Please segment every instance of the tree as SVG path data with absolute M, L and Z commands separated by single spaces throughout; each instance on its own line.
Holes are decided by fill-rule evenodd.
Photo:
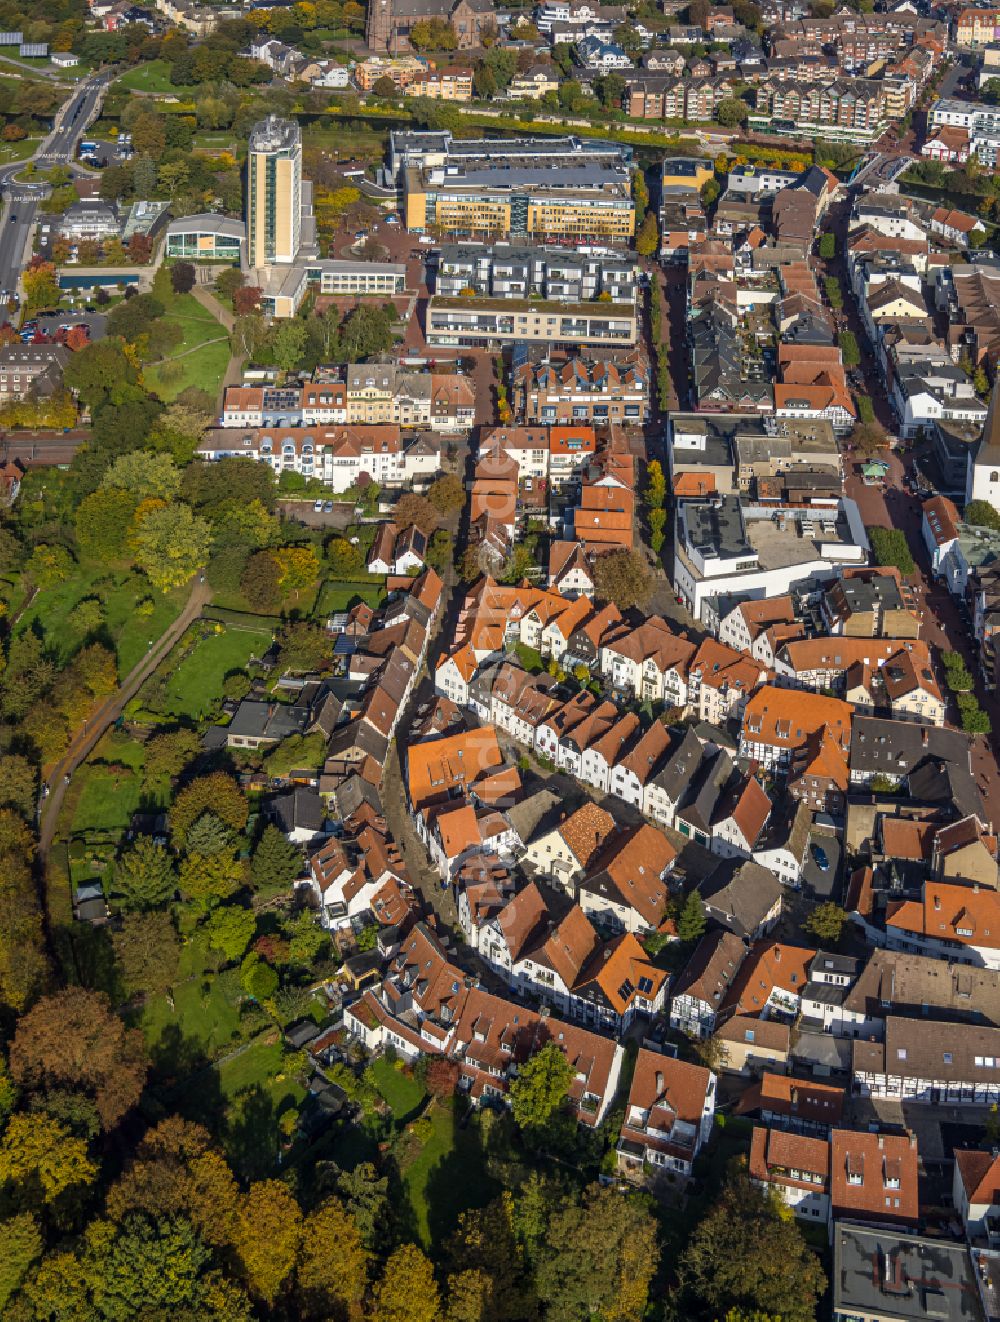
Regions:
M 201 745 L 197 732 L 193 730 L 180 729 L 153 736 L 144 745 L 144 779 L 147 785 L 174 778 L 201 753 Z
M 304 1314 L 309 1317 L 322 1318 L 347 1314 L 359 1306 L 367 1287 L 370 1257 L 355 1223 L 339 1200 L 332 1198 L 321 1203 L 304 1221 L 296 1273 L 296 1292 Z
M 131 913 L 124 915 L 119 926 L 112 933 L 112 944 L 124 987 L 128 995 L 156 995 L 172 985 L 176 977 L 180 955 L 180 943 L 170 914 L 163 911 L 148 913 Z
M 645 491 L 645 502 L 651 508 L 659 508 L 664 506 L 666 498 L 666 482 L 661 463 L 657 460 L 653 460 L 648 463 L 646 472 L 647 480 Z
M 441 1322 L 441 1301 L 431 1262 L 415 1244 L 404 1244 L 388 1257 L 382 1276 L 374 1289 L 374 1304 L 371 1316 L 373 1322 Z
M 211 542 L 211 529 L 206 520 L 194 514 L 188 504 L 176 503 L 153 509 L 143 517 L 141 507 L 138 513 L 139 522 L 130 535 L 134 561 L 145 573 L 154 587 L 164 592 L 182 585 L 207 561 Z
M 263 295 L 261 288 L 256 286 L 242 286 L 233 292 L 232 297 L 234 313 L 237 318 L 248 319 L 259 313 Z
M 239 1258 L 245 1279 L 252 1294 L 269 1306 L 275 1303 L 282 1286 L 293 1270 L 301 1241 L 302 1215 L 288 1187 L 280 1181 L 269 1180 L 254 1183 L 240 1201 L 234 1227 L 234 1248 Z
M 246 825 L 249 809 L 246 798 L 233 778 L 223 772 L 214 772 L 197 778 L 179 792 L 170 810 L 168 819 L 172 835 L 178 847 L 183 847 L 191 825 L 206 811 L 212 812 L 237 833 L 242 832 Z
M 173 898 L 178 884 L 172 859 L 164 847 L 148 836 L 140 836 L 130 850 L 117 861 L 114 873 L 114 890 L 121 895 L 123 906 L 129 910 L 147 911 L 169 903 Z
M 80 988 L 69 988 L 42 999 L 19 1020 L 10 1050 L 10 1073 L 21 1086 L 43 1089 L 67 1088 L 79 1091 L 93 1098 L 103 1128 L 110 1131 L 139 1100 L 146 1079 L 147 1065 L 142 1035 L 138 1030 L 128 1029 L 111 1009 L 105 994 Z
M 187 834 L 185 845 L 187 852 L 210 856 L 233 851 L 233 830 L 213 812 L 205 811 L 193 822 Z
M 836 237 L 834 233 L 828 231 L 821 234 L 819 240 L 819 256 L 825 260 L 832 260 L 836 254 Z
M 980 734 L 990 734 L 992 727 L 991 721 L 988 715 L 980 706 L 974 695 L 967 693 L 960 693 L 957 697 L 957 703 L 959 710 L 961 728 L 967 733 L 975 735 Z
M 415 526 L 429 535 L 439 527 L 440 521 L 437 509 L 427 498 L 408 491 L 397 502 L 393 511 L 393 518 L 400 528 Z
M 472 1312 L 471 1317 L 488 1317 L 493 1322 L 509 1322 L 538 1315 L 524 1246 L 516 1239 L 514 1197 L 507 1191 L 484 1208 L 473 1209 L 460 1214 L 457 1228 L 449 1244 L 448 1267 L 449 1320 L 470 1315 L 458 1311 L 458 1302 L 462 1297 L 470 1302 L 478 1296 L 480 1300 L 480 1313 Z
M 573 1070 L 561 1048 L 555 1042 L 548 1042 L 527 1061 L 510 1087 L 509 1093 L 512 1113 L 517 1124 L 523 1129 L 537 1129 L 543 1127 L 564 1102 L 573 1076 Z
M 888 445 L 888 437 L 883 427 L 875 421 L 858 422 L 850 434 L 850 443 L 865 457 L 869 458 L 873 457 Z
M 92 1184 L 97 1176 L 97 1166 L 88 1158 L 86 1141 L 73 1136 L 69 1129 L 42 1113 L 16 1113 L 10 1119 L 0 1142 L 0 1185 L 15 1186 L 15 1199 L 19 1204 L 37 1208 L 54 1202 L 68 1190 Z
M 330 657 L 330 640 L 323 627 L 306 620 L 297 620 L 284 625 L 275 637 L 279 648 L 279 663 L 284 669 L 301 672 L 308 672 L 314 670 Z
M 171 287 L 176 294 L 187 294 L 195 287 L 197 275 L 194 265 L 186 262 L 175 262 L 170 269 L 170 277 Z
M 222 270 L 216 278 L 215 283 L 215 292 L 223 298 L 233 299 L 236 293 L 244 287 L 245 282 L 242 273 L 238 267 L 229 267 Z
M 706 181 L 701 187 L 700 194 L 702 203 L 705 208 L 710 208 L 716 201 L 720 194 L 720 185 L 714 178 Z
M 425 558 L 426 564 L 435 570 L 438 574 L 443 576 L 452 562 L 454 553 L 454 540 L 450 532 L 440 529 L 434 533 L 429 542 Z
M 0 754 L 0 809 L 10 809 L 15 811 L 26 820 L 31 820 L 34 814 L 37 791 L 38 774 L 36 768 L 29 759 L 20 754 Z
M 915 566 L 903 531 L 899 529 L 889 529 L 881 527 L 868 527 L 867 532 L 872 552 L 875 558 L 875 563 L 880 566 L 896 567 L 905 578 L 915 572 Z
M 140 500 L 152 497 L 168 501 L 178 494 L 182 477 L 171 455 L 143 450 L 132 450 L 118 457 L 105 472 L 101 482 L 101 488 L 121 488 Z
M 466 494 L 463 483 L 455 475 L 444 475 L 433 482 L 427 492 L 427 499 L 437 512 L 444 515 L 462 508 L 465 504 Z
M 334 1170 L 334 1188 L 359 1231 L 363 1243 L 370 1252 L 380 1248 L 384 1242 L 384 1224 L 389 1213 L 388 1178 L 379 1174 L 372 1162 L 361 1162 L 351 1170 Z
M 264 831 L 254 852 L 251 867 L 251 883 L 255 891 L 270 894 L 288 891 L 295 879 L 300 875 L 302 868 L 302 856 L 300 851 L 275 825 L 269 825 Z
M 692 944 L 700 939 L 706 929 L 706 917 L 704 908 L 701 898 L 696 890 L 692 890 L 688 895 L 677 921 L 677 932 L 679 939 L 683 942 Z
M 813 1322 L 817 1303 L 826 1283 L 817 1258 L 807 1247 L 793 1219 L 784 1220 L 742 1172 L 728 1182 L 715 1206 L 700 1223 L 678 1262 L 678 1279 L 686 1316 L 718 1317 L 735 1308 L 742 1314 L 760 1312 L 780 1316 L 784 1322 Z
M 270 1000 L 278 989 L 279 981 L 277 973 L 253 951 L 243 961 L 241 968 L 241 981 L 244 988 L 251 997 L 260 1003 Z
M 391 78 L 386 75 L 382 75 L 372 84 L 372 91 L 375 96 L 381 99 L 391 99 L 400 95 L 399 90 Z
M 243 864 L 230 853 L 209 854 L 190 853 L 181 864 L 179 874 L 179 884 L 182 895 L 200 911 L 206 913 L 230 897 L 245 883 L 245 870 Z
M 300 591 L 314 583 L 319 573 L 319 560 L 316 550 L 310 545 L 278 548 L 273 554 L 279 569 L 279 580 L 282 591 L 287 595 Z
M 333 537 L 326 545 L 326 554 L 331 570 L 335 577 L 348 580 L 354 579 L 365 572 L 365 556 L 362 548 L 343 537 Z
M 645 604 L 649 597 L 652 587 L 650 576 L 641 557 L 627 548 L 618 548 L 598 556 L 594 564 L 595 593 L 602 601 L 615 604 L 622 611 Z
M 62 294 L 53 263 L 35 259 L 28 269 L 23 272 L 22 280 L 25 296 L 26 310 L 33 311 L 58 307 Z
M 214 909 L 206 923 L 206 930 L 211 947 L 222 952 L 228 963 L 234 963 L 240 961 L 256 930 L 256 918 L 251 910 L 235 906 L 226 906 Z
M 822 942 L 836 944 L 840 939 L 847 916 L 844 910 L 832 902 L 826 902 L 816 907 L 809 915 L 804 925 L 806 930 Z
M 645 1315 L 649 1286 L 658 1262 L 656 1220 L 645 1200 L 594 1184 L 585 1191 L 582 1200 L 561 1206 L 550 1218 L 536 1273 L 538 1296 L 547 1305 L 546 1316 L 557 1320 L 598 1316 L 615 1319 L 619 1322 L 640 1322 Z
M 746 103 L 738 97 L 724 97 L 719 103 L 716 109 L 716 118 L 719 124 L 726 127 L 736 127 L 743 124 L 747 119 L 749 111 Z
M 69 578 L 72 572 L 74 563 L 71 554 L 62 545 L 41 543 L 36 545 L 24 570 L 25 576 L 39 589 L 53 587 Z
M 43 1240 L 38 1223 L 30 1213 L 25 1212 L 14 1216 L 0 1222 L 0 1310 L 5 1309 L 9 1300 L 21 1284 L 33 1264 L 42 1256 Z
M 300 365 L 305 351 L 307 340 L 307 329 L 304 322 L 293 319 L 286 319 L 277 323 L 271 331 L 271 354 L 275 365 L 284 370 L 291 371 Z
M 643 220 L 635 240 L 636 251 L 643 256 L 651 256 L 656 253 L 659 242 L 659 236 L 656 216 L 653 211 L 648 211 Z
M 1000 531 L 1000 513 L 988 501 L 980 499 L 974 499 L 967 504 L 964 511 L 964 521 L 969 524 L 986 527 L 994 531 Z
M 844 330 L 838 334 L 838 344 L 841 350 L 843 365 L 847 368 L 852 368 L 858 366 L 862 360 L 856 336 L 850 330 Z
M 258 551 L 247 560 L 240 578 L 240 590 L 247 603 L 253 610 L 268 613 L 276 609 L 281 600 L 281 569 L 274 555 L 269 551 Z

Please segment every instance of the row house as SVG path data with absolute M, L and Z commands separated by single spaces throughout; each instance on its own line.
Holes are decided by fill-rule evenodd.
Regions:
M 842 637 L 792 640 L 782 645 L 775 660 L 776 679 L 781 683 L 818 692 L 831 690 L 843 695 L 853 705 L 872 712 L 876 706 L 887 706 L 899 719 L 916 719 L 940 726 L 944 724 L 944 700 L 934 675 L 928 645 L 917 640 Z
M 750 695 L 771 678 L 769 670 L 752 658 L 711 638 L 703 640 L 691 662 L 688 677 L 688 705 L 697 712 L 700 719 L 722 727 L 731 719 L 740 719 Z
M 753 693 L 745 708 L 740 738 L 740 755 L 753 759 L 766 768 L 779 771 L 790 769 L 795 752 L 804 748 L 812 737 L 817 736 L 824 742 L 832 744 L 842 758 L 846 758 L 850 744 L 852 711 L 848 703 L 818 694 L 791 691 L 766 684 Z
M 637 1056 L 616 1154 L 617 1170 L 626 1177 L 641 1183 L 662 1173 L 683 1181 L 691 1176 L 695 1159 L 710 1138 L 714 1124 L 717 1078 L 710 1070 L 641 1047 Z
M 825 1139 L 842 1121 L 846 1095 L 845 1089 L 822 1081 L 792 1077 L 765 1070 L 740 1098 L 737 1107 L 738 1114 L 755 1118 L 768 1128 L 817 1137 Z
M 425 434 L 404 441 L 398 426 L 347 426 L 327 428 L 253 429 L 209 429 L 197 447 L 198 457 L 209 460 L 242 456 L 267 464 L 277 473 L 289 471 L 326 482 L 334 492 L 343 492 L 356 485 L 362 475 L 384 487 L 410 487 L 432 478 L 440 469 L 439 441 Z
M 597 449 L 597 438 L 593 427 L 585 424 L 563 426 L 515 427 L 502 426 L 487 428 L 481 432 L 479 447 L 480 454 L 496 451 L 516 461 L 519 480 L 548 481 L 555 488 L 578 476 L 587 468 Z
M 904 1017 L 929 1016 L 934 1019 L 955 1022 L 984 1022 L 1000 1028 L 1000 971 L 973 966 L 887 949 L 874 949 L 860 973 L 845 988 L 815 981 L 815 971 L 802 999 L 803 1020 L 836 1036 L 880 1039 L 884 1036 L 886 1015 L 892 1014 Z
M 673 925 L 668 916 L 670 896 L 670 878 L 678 855 L 676 849 L 662 831 L 648 822 L 626 829 L 598 853 L 576 883 L 577 900 L 583 911 L 594 924 L 605 931 L 643 935 L 656 932 L 672 935 Z
M 919 898 L 891 901 L 886 909 L 883 932 L 875 931 L 875 939 L 890 949 L 1000 971 L 1000 895 L 995 889 L 929 880 L 922 886 Z
M 524 861 L 532 866 L 537 874 L 549 879 L 572 894 L 576 895 L 576 882 L 592 865 L 617 830 L 616 822 L 607 811 L 595 803 L 589 801 L 555 824 L 540 825 L 538 830 L 526 843 Z
M 885 93 L 880 83 L 863 79 L 841 80 L 826 84 L 789 82 L 761 83 L 755 90 L 755 109 L 758 116 L 789 121 L 801 130 L 813 127 L 822 129 L 829 134 L 831 129 L 852 130 L 870 135 L 885 121 Z
M 781 596 L 740 602 L 718 620 L 716 632 L 720 643 L 737 651 L 745 653 L 768 669 L 774 669 L 777 652 L 784 642 L 797 637 L 804 637 L 804 629 L 792 597 L 786 594 Z
M 471 381 L 462 374 L 406 372 L 392 365 L 366 364 L 346 367 L 344 380 L 322 380 L 294 386 L 229 386 L 225 393 L 220 424 L 225 428 L 302 427 L 341 425 L 394 425 L 406 428 L 428 428 L 435 431 L 466 432 L 473 426 L 476 399 Z
M 994 1249 L 1000 1238 L 1000 1158 L 995 1151 L 989 1152 L 973 1149 L 957 1149 L 954 1154 L 952 1193 L 952 1205 L 960 1215 L 969 1241 L 984 1240 Z
M 723 76 L 674 79 L 671 75 L 649 73 L 630 78 L 623 99 L 623 106 L 630 117 L 648 119 L 682 119 L 695 122 L 712 121 L 720 101 L 733 96 L 734 84 L 731 78 Z
M 599 657 L 600 673 L 608 678 L 614 689 L 630 695 L 641 701 L 654 701 L 686 710 L 688 703 L 688 671 L 698 649 L 683 635 L 678 635 L 659 615 L 648 618 L 637 628 L 611 638 L 601 646 Z
M 408 1060 L 437 1055 L 454 1060 L 459 1068 L 459 1087 L 473 1103 L 504 1102 L 518 1069 L 546 1044 L 553 1043 L 564 1053 L 571 1070 L 567 1101 L 579 1122 L 593 1128 L 603 1121 L 617 1092 L 624 1055 L 621 1045 L 582 1026 L 556 1019 L 548 1012 L 537 1013 L 519 1003 L 485 992 L 449 961 L 437 938 L 422 924 L 416 924 L 390 962 L 385 979 L 345 1010 L 345 1029 L 373 1052 L 391 1046 Z
M 772 1017 L 792 1024 L 800 1015 L 802 994 L 809 980 L 809 970 L 816 953 L 814 949 L 797 947 L 766 939 L 754 943 L 734 979 L 723 1007 L 723 1011 L 767 1019 Z
M 479 933 L 465 933 L 488 963 L 521 995 L 532 995 L 564 1014 L 616 1035 L 626 1032 L 637 1016 L 649 1017 L 663 1009 L 668 976 L 650 963 L 637 939 L 629 933 L 604 941 L 578 905 L 574 904 L 560 916 L 535 882 L 531 882 L 484 922 Z
M 775 1194 L 798 1218 L 821 1223 L 846 1219 L 890 1226 L 915 1227 L 919 1219 L 919 1158 L 916 1137 L 911 1134 L 898 1135 L 834 1129 L 828 1138 L 816 1138 L 755 1126 L 751 1144 L 750 1179 L 763 1191 Z
M 370 913 L 376 896 L 391 879 L 401 886 L 406 885 L 406 871 L 398 847 L 384 834 L 369 826 L 353 838 L 334 837 L 328 840 L 309 859 L 307 885 L 317 899 L 322 926 L 333 931 L 347 929 Z
M 580 423 L 642 425 L 647 421 L 649 412 L 650 378 L 648 363 L 643 352 L 637 350 L 617 360 L 576 356 L 537 363 L 524 363 L 514 369 L 511 387 L 513 412 L 526 425 L 544 425 Z
M 669 1014 L 671 1027 L 693 1038 L 708 1038 L 715 1032 L 723 1017 L 723 1008 L 728 998 L 734 981 L 748 953 L 745 943 L 731 932 L 720 929 L 703 936 L 689 960 L 674 981 Z
M 884 1041 L 854 1040 L 852 1046 L 853 1087 L 859 1096 L 941 1106 L 952 1104 L 996 1105 L 1000 1100 L 1000 1029 L 981 1025 L 911 1019 L 887 1015 Z

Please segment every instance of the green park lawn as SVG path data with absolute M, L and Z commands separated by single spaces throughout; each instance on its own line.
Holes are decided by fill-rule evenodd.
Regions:
M 251 655 L 261 656 L 270 645 L 272 636 L 269 631 L 229 629 L 200 640 L 171 675 L 167 686 L 168 710 L 176 716 L 187 716 L 195 720 L 204 718 L 221 698 L 225 676 L 231 671 L 244 669 Z
M 105 621 L 101 633 L 113 643 L 117 652 L 119 679 L 124 678 L 146 653 L 150 642 L 160 637 L 179 613 L 188 594 L 184 587 L 163 595 L 152 590 L 144 577 L 124 571 L 109 572 L 103 567 L 84 566 L 78 567 L 69 580 L 38 592 L 15 626 L 17 634 L 35 626 L 41 629 L 47 645 L 54 653 L 60 665 L 64 665 L 86 639 L 69 624 L 69 613 L 83 599 L 96 596 L 103 602 Z M 146 617 L 137 613 L 138 602 L 147 598 L 153 602 L 153 612 Z
M 183 333 L 183 339 L 162 362 L 149 367 L 145 374 L 150 387 L 165 401 L 172 401 L 186 388 L 194 386 L 216 395 L 231 359 L 227 330 L 190 294 L 174 295 L 167 307 L 164 319 L 178 323 Z
M 170 64 L 164 60 L 154 60 L 142 64 L 125 72 L 116 82 L 116 86 L 129 90 L 157 94 L 180 96 L 191 89 L 173 85 L 170 81 Z

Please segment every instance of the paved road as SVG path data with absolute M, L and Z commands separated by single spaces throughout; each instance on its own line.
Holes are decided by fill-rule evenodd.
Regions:
M 40 201 L 45 191 L 45 185 L 19 185 L 14 180 L 28 162 L 21 161 L 0 169 L 0 186 L 3 190 L 5 203 L 0 225 L 0 290 L 14 291 L 23 265 L 25 253 Z M 60 165 L 73 166 L 77 143 L 97 111 L 101 95 L 114 74 L 110 71 L 105 71 L 84 82 L 72 92 L 57 114 L 53 131 L 41 144 L 32 161 L 44 168 Z
M 206 584 L 196 580 L 184 609 L 173 623 L 150 648 L 145 657 L 135 666 L 116 691 L 103 702 L 76 733 L 66 753 L 44 781 L 50 791 L 42 807 L 39 851 L 43 861 L 51 846 L 65 792 L 73 773 L 91 752 L 105 732 L 120 716 L 126 704 L 136 693 L 144 681 L 212 598 L 211 588 Z

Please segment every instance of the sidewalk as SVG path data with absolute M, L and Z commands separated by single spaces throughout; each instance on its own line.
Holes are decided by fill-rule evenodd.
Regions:
M 144 681 L 211 599 L 211 587 L 197 580 L 181 613 L 124 680 L 116 692 L 104 700 L 78 730 L 65 754 L 51 771 L 45 781 L 51 791 L 42 808 L 39 855 L 44 859 L 52 843 L 68 781 L 79 766 L 92 751 L 108 728 L 118 719 L 127 703 L 136 693 Z

